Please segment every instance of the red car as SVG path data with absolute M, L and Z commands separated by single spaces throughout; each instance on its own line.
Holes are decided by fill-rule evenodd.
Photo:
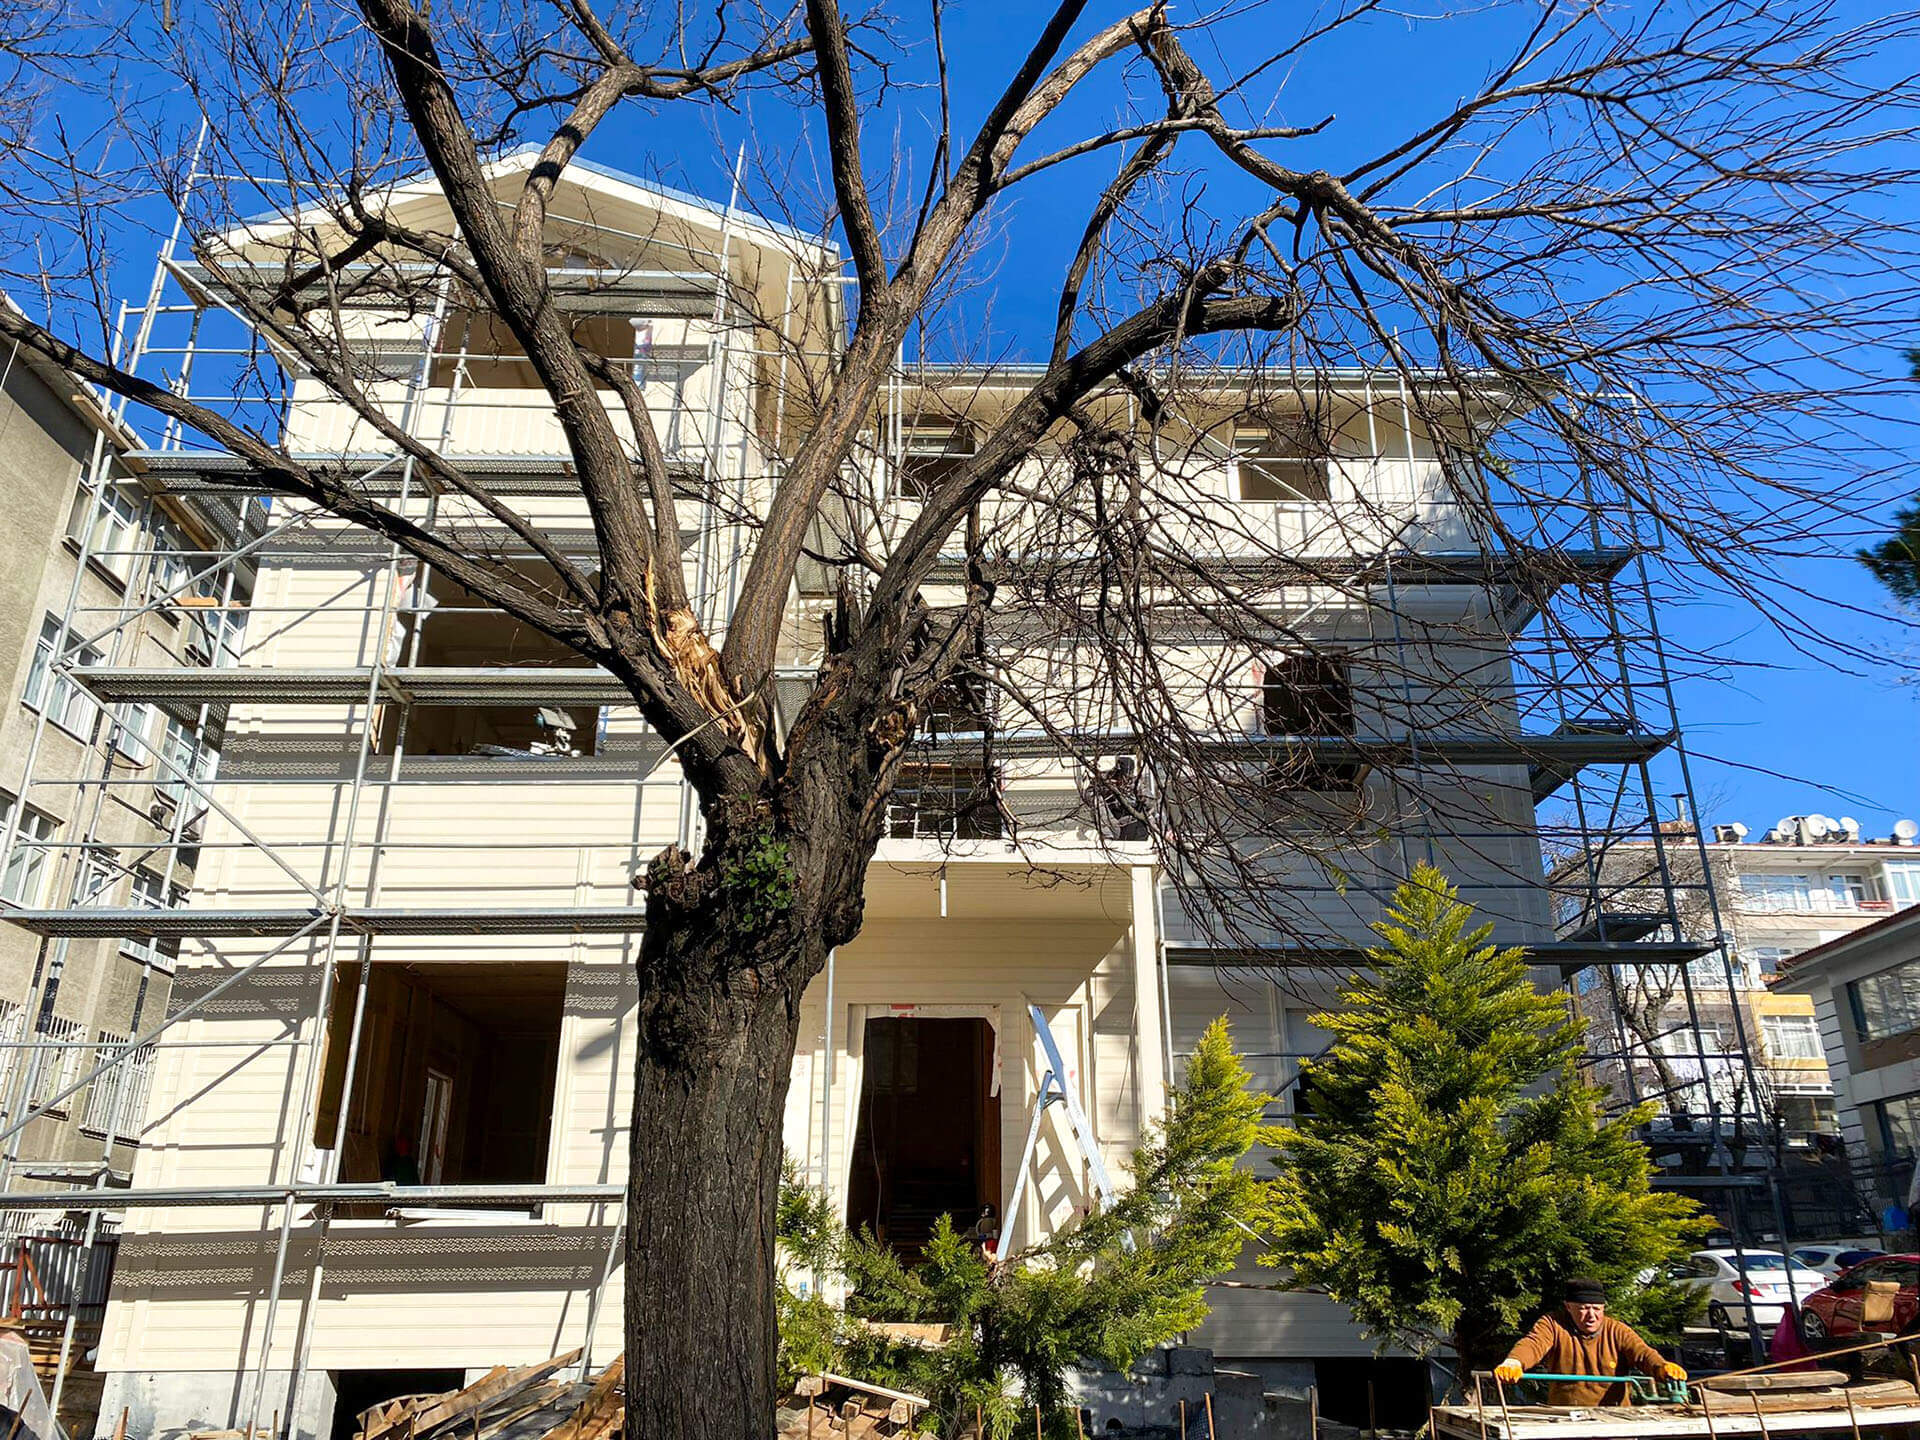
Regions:
M 1873 1325 L 1872 1332 L 1902 1334 L 1920 1327 L 1920 1254 L 1885 1255 L 1856 1265 L 1840 1273 L 1828 1286 L 1814 1293 L 1802 1303 L 1802 1326 L 1809 1343 L 1850 1340 L 1862 1332 L 1862 1309 L 1869 1281 L 1895 1281 L 1900 1287 L 1894 1296 L 1891 1319 Z

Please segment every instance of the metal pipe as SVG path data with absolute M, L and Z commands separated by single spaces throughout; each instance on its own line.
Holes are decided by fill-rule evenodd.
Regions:
M 317 1184 L 278 1184 L 224 1187 L 166 1187 L 63 1194 L 43 1192 L 0 1192 L 0 1211 L 48 1209 L 53 1201 L 60 1209 L 195 1208 L 295 1204 L 387 1204 L 391 1208 L 471 1206 L 481 1210 L 542 1203 L 601 1203 L 619 1198 L 624 1188 L 614 1184 L 552 1184 L 405 1186 L 384 1182 Z
M 331 995 L 337 974 L 341 913 L 350 880 L 368 760 L 374 739 L 375 709 L 388 663 L 388 633 L 394 622 L 402 550 L 396 542 L 389 547 L 384 592 L 369 670 L 368 692 L 360 720 L 360 734 L 334 899 L 335 910 L 328 934 L 315 1026 L 324 1027 L 329 1021 Z M 284 1437 L 296 1435 L 306 1361 L 316 1320 L 326 1241 L 332 1216 L 331 1204 L 319 1209 L 314 1254 L 309 1266 L 308 1299 L 302 1310 L 290 1373 Z M 246 1433 L 251 1440 L 264 1392 L 293 1207 L 290 1199 L 285 1206 L 252 1409 Z M 361 968 L 335 1136 L 335 1165 L 343 1137 L 371 970 L 369 940 L 360 942 Z M 431 361 L 422 355 L 400 424 L 402 432 L 414 436 L 431 377 Z M 325 1046 L 317 1042 L 309 1058 L 299 1117 L 299 1135 L 305 1137 L 317 1094 Z M 442 279 L 427 325 L 426 351 L 432 351 L 445 320 L 451 276 Z M 397 510 L 406 513 L 416 464 L 410 453 L 401 469 Z M 379 814 L 384 817 L 391 792 L 383 790 Z M 289 1152 L 298 1155 L 306 1142 L 298 1139 Z M 435 502 L 429 497 L 429 524 Z M 370 869 L 369 886 L 376 882 Z
M 144 1037 L 129 1044 L 135 1046 L 144 1045 L 194 1013 L 272 959 L 305 937 L 327 920 L 327 915 L 316 915 L 307 925 L 224 980 L 211 990 L 175 1011 Z M 103 1073 L 119 1064 L 121 1058 L 112 1058 L 100 1064 L 0 1132 L 0 1144 L 10 1139 L 34 1119 L 53 1108 Z

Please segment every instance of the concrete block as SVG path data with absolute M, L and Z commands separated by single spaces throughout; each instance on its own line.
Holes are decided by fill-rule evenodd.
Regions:
M 128 1434 L 147 1440 L 177 1440 L 194 1431 L 244 1428 L 252 1408 L 252 1370 L 237 1376 L 233 1371 L 108 1372 L 103 1376 L 102 1399 L 95 1435 L 109 1438 L 124 1408 L 128 1413 Z M 309 1371 L 302 1386 L 300 1412 L 290 1430 L 294 1440 L 321 1440 L 330 1434 L 336 1397 L 331 1377 L 324 1371 Z M 290 1388 L 288 1371 L 268 1372 L 258 1413 L 261 1428 L 271 1425 L 276 1411 L 284 1417 Z
M 1168 1373 L 1173 1376 L 1203 1376 L 1212 1375 L 1215 1369 L 1213 1352 L 1209 1349 L 1198 1347 L 1170 1347 L 1167 1352 Z
M 1164 1347 L 1150 1350 L 1140 1355 L 1133 1365 L 1131 1373 L 1136 1376 L 1147 1377 L 1165 1377 L 1168 1373 L 1168 1361 L 1169 1351 Z

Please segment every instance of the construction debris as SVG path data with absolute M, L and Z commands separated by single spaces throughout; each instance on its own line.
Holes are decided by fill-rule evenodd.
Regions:
M 925 1397 L 831 1373 L 802 1377 L 796 1384 L 793 1397 L 782 1404 L 777 1417 L 777 1432 L 782 1440 L 878 1440 L 910 1432 L 915 1416 L 931 1404 Z
M 624 1428 L 624 1358 L 614 1360 L 593 1380 L 558 1380 L 558 1373 L 580 1362 L 582 1350 L 576 1350 L 519 1368 L 496 1367 L 473 1383 L 457 1391 L 400 1397 L 371 1407 L 358 1416 L 357 1440 L 502 1440 L 611 1440 Z M 185 1440 L 242 1440 L 238 1431 L 193 1434 Z
M 400 1397 L 368 1408 L 360 1414 L 354 1440 L 622 1440 L 626 1426 L 624 1357 L 617 1358 L 592 1378 L 561 1379 L 560 1373 L 580 1364 L 579 1349 L 519 1368 L 496 1367 L 462 1390 Z M 779 1409 L 778 1432 L 792 1440 L 886 1440 L 909 1433 L 916 1416 L 930 1405 L 928 1398 L 830 1373 L 803 1377 Z M 240 1431 L 198 1432 L 185 1440 L 245 1440 Z

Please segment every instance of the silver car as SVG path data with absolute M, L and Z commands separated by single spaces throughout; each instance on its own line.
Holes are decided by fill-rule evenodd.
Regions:
M 1794 1259 L 1817 1270 L 1828 1279 L 1837 1276 L 1841 1271 L 1869 1260 L 1881 1258 L 1886 1252 L 1875 1248 L 1839 1243 L 1822 1243 L 1796 1247 L 1791 1253 Z
M 1827 1276 L 1812 1266 L 1777 1251 L 1723 1248 L 1696 1251 L 1677 1270 L 1680 1282 L 1706 1292 L 1708 1321 L 1719 1328 L 1746 1328 L 1749 1304 L 1754 1324 L 1766 1330 L 1778 1324 L 1789 1303 L 1801 1301 L 1826 1284 Z

